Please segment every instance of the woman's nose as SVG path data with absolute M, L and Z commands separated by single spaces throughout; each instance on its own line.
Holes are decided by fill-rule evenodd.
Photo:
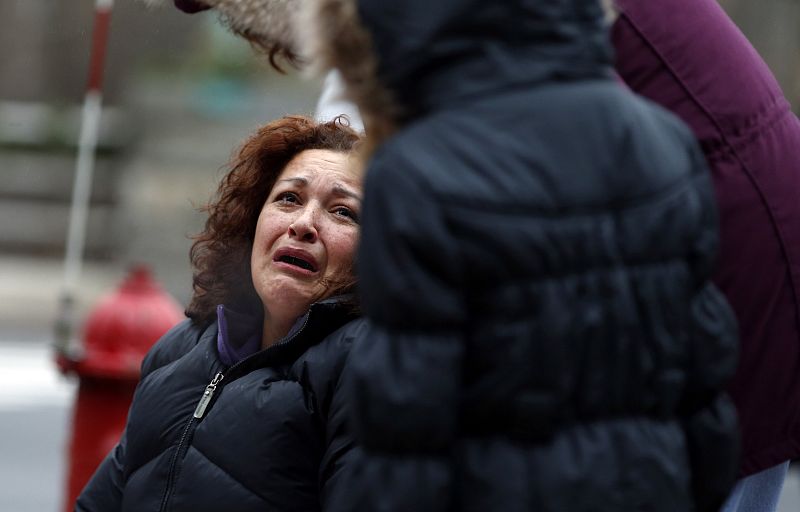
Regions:
M 303 211 L 289 226 L 288 231 L 289 236 L 305 242 L 314 243 L 318 237 L 318 232 L 316 226 L 316 213 L 314 207 L 306 207 Z

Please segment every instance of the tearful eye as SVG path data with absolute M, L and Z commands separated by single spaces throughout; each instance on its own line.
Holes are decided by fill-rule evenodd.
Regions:
M 299 203 L 299 199 L 297 195 L 291 192 L 285 192 L 280 194 L 276 198 L 276 202 L 288 204 L 295 204 Z
M 358 214 L 349 208 L 345 207 L 338 207 L 333 211 L 336 215 L 348 218 L 356 222 L 358 221 Z

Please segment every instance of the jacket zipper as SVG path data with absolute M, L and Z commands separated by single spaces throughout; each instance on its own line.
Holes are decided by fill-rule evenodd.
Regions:
M 166 512 L 170 496 L 178 475 L 178 463 L 182 453 L 188 450 L 188 444 L 184 446 L 193 425 L 204 416 L 214 397 L 218 388 L 222 389 L 220 385 L 226 374 L 230 377 L 226 383 L 236 380 L 230 378 L 231 373 L 235 374 L 234 370 L 246 362 L 257 357 L 262 357 L 278 348 L 292 342 L 300 333 L 304 331 L 309 322 L 312 313 L 311 309 L 301 327 L 292 335 L 264 350 L 250 356 L 229 367 L 226 372 L 217 372 L 210 383 L 206 387 L 198 403 L 192 416 L 187 423 L 183 431 L 175 453 L 172 458 L 167 480 L 167 484 L 160 509 L 161 512 Z
M 198 419 L 202 418 L 214 394 L 219 383 L 224 377 L 223 372 L 218 372 L 206 388 L 201 398 L 196 407 L 193 418 Z

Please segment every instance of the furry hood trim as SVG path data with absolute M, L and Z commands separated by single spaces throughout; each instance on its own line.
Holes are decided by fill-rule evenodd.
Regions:
M 205 4 L 215 10 L 220 16 L 223 23 L 236 33 L 264 48 L 269 49 L 277 46 L 285 49 L 294 54 L 298 53 L 293 21 L 302 4 L 308 3 L 312 0 L 200 0 Z M 145 4 L 154 7 L 169 6 L 173 5 L 173 0 L 139 0 Z
M 358 106 L 363 117 L 367 138 L 365 149 L 367 154 L 395 132 L 408 118 L 410 105 L 391 89 L 399 84 L 384 82 L 389 78 L 380 71 L 380 59 L 388 57 L 379 53 L 368 25 L 360 16 L 361 3 L 367 3 L 375 13 L 378 0 L 305 0 L 300 9 L 296 21 L 298 48 L 304 61 L 310 64 L 313 71 L 319 73 L 338 68 L 345 83 L 347 97 Z M 606 23 L 611 23 L 615 17 L 614 0 L 593 0 L 602 10 Z M 590 11 L 591 0 L 581 0 L 583 10 Z M 541 13 L 543 19 L 553 15 L 542 6 Z M 392 54 L 389 58 L 399 58 L 396 62 L 403 62 L 404 55 Z M 440 16 L 448 17 L 446 8 L 439 8 Z M 566 7 L 562 7 L 566 17 L 571 11 Z M 575 22 L 567 17 L 566 23 Z M 398 19 L 398 23 L 409 22 Z M 455 6 L 459 2 L 449 2 Z M 601 13 L 596 7 L 594 12 Z M 385 31 L 386 27 L 379 28 Z
M 338 69 L 345 83 L 347 98 L 358 106 L 364 123 L 366 139 L 362 152 L 363 158 L 368 158 L 377 146 L 396 131 L 402 110 L 388 88 L 378 78 L 378 56 L 374 49 L 371 36 L 358 17 L 358 0 L 307 0 L 299 11 L 296 23 L 301 58 L 310 65 L 310 72 L 317 74 L 333 69 Z
M 368 153 L 396 130 L 403 117 L 402 107 L 379 77 L 379 61 L 371 36 L 359 16 L 359 0 L 200 0 L 205 4 L 215 9 L 229 28 L 262 47 L 268 49 L 278 46 L 300 57 L 301 61 L 309 64 L 312 72 L 323 72 L 334 68 L 340 71 L 346 85 L 347 95 L 360 109 L 368 136 L 364 149 Z M 614 18 L 613 0 L 596 0 L 605 10 L 607 22 Z M 139 0 L 149 5 L 171 4 L 174 0 Z

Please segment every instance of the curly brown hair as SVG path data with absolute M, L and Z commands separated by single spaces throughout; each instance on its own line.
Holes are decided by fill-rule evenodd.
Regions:
M 262 306 L 251 279 L 250 258 L 259 214 L 277 178 L 288 163 L 302 151 L 316 149 L 350 152 L 356 150 L 361 137 L 342 116 L 329 122 L 319 123 L 310 118 L 302 116 L 287 116 L 263 126 L 243 144 L 228 166 L 229 170 L 222 180 L 212 201 L 199 210 L 209 213 L 204 230 L 195 237 L 190 252 L 190 258 L 193 269 L 193 297 L 185 313 L 194 323 L 205 324 L 214 320 L 216 306 L 221 303 L 246 312 L 261 313 Z M 354 279 L 331 292 L 342 293 L 356 284 Z

